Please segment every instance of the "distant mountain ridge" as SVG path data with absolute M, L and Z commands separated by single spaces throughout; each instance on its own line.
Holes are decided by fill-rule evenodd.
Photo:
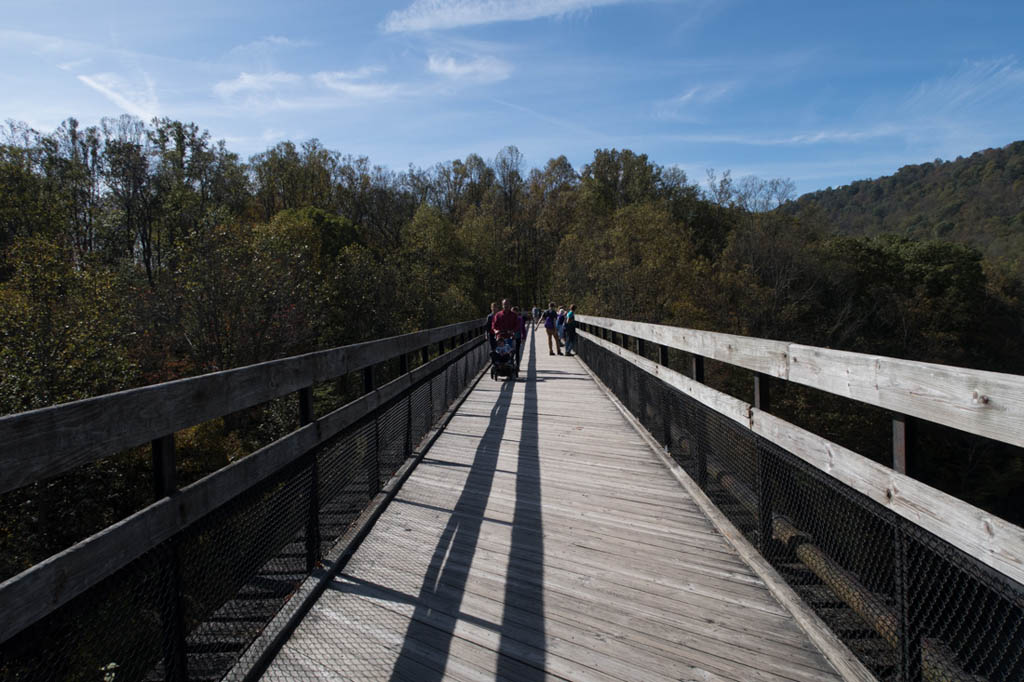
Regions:
M 991 259 L 1024 260 L 1024 141 L 1016 141 L 1001 148 L 979 151 L 966 158 L 905 166 L 892 176 L 854 182 L 849 185 L 806 194 L 782 207 L 783 212 L 794 214 L 815 213 L 843 235 L 866 235 L 893 234 L 916 240 L 939 239 L 969 244 Z

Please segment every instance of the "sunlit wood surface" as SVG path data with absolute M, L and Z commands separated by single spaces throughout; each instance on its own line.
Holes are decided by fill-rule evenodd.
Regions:
M 344 570 L 315 605 L 267 671 L 264 679 L 442 680 L 784 680 L 813 681 L 839 679 L 830 665 L 670 474 L 574 357 L 550 356 L 542 334 L 528 344 L 519 381 L 496 382 L 484 376 Z

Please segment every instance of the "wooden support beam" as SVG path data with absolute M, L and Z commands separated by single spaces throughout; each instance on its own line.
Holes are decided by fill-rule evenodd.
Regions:
M 174 435 L 170 434 L 154 440 L 151 445 L 154 479 L 154 494 L 156 500 L 172 495 L 177 491 L 175 446 Z
M 754 407 L 766 411 L 770 411 L 770 402 L 769 377 L 759 372 L 754 374 Z
M 899 414 L 893 417 L 892 426 L 893 460 L 892 468 L 896 471 L 902 474 L 908 474 L 908 441 L 910 433 L 911 419 L 905 415 Z

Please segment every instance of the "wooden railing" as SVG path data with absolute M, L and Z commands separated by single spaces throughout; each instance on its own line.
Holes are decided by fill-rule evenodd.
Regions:
M 352 345 L 78 401 L 0 418 L 0 494 L 74 469 L 129 448 L 152 443 L 157 502 L 0 584 L 0 644 L 147 552 L 303 456 L 446 364 L 445 350 L 467 349 L 482 343 L 483 319 L 395 337 Z M 249 455 L 180 490 L 175 483 L 174 432 L 291 394 L 299 396 L 300 428 Z M 365 395 L 319 418 L 313 413 L 312 386 L 363 371 Z M 382 386 L 374 387 L 373 366 L 398 358 L 401 376 Z M 408 355 L 419 351 L 423 364 L 409 372 Z M 433 346 L 441 355 L 429 361 Z
M 1016 446 L 1024 446 L 1024 377 L 854 353 L 761 339 L 590 316 L 578 316 L 583 341 L 617 357 L 631 378 L 626 381 L 611 365 L 604 369 L 628 396 L 644 389 L 631 389 L 639 371 L 740 426 L 751 449 L 732 454 L 719 452 L 713 464 L 699 439 L 682 447 L 698 488 L 707 490 L 709 481 L 728 494 L 758 527 L 754 532 L 760 552 L 779 557 L 779 545 L 786 548 L 893 649 L 901 679 L 986 680 L 966 670 L 962 652 L 1002 651 L 987 664 L 972 660 L 968 667 L 1005 666 L 990 679 L 1015 679 L 1024 669 L 1012 654 L 1024 636 L 1024 529 L 895 470 L 905 464 L 907 416 L 930 421 Z M 855 503 L 867 520 L 877 513 L 894 515 L 878 545 L 887 545 L 893 556 L 876 558 L 891 565 L 893 590 L 878 595 L 844 564 L 865 532 L 846 520 L 837 522 L 838 535 L 848 535 L 844 561 L 837 559 L 817 545 L 818 541 L 773 507 L 778 483 L 767 473 L 781 461 L 760 438 L 833 481 L 805 498 L 838 494 L 843 485 L 868 499 Z M 768 412 L 767 378 L 795 383 L 896 412 L 893 422 L 894 469 L 884 466 Z M 924 583 L 912 571 L 908 544 L 926 536 L 913 526 L 939 538 L 935 556 L 948 556 L 949 573 L 965 576 L 962 583 L 946 578 L 947 595 L 940 586 L 930 597 L 907 587 L 909 582 Z M 962 614 L 964 602 L 971 605 L 966 621 L 983 622 L 992 614 L 991 632 L 958 633 L 955 640 L 937 638 L 916 614 L 939 607 L 921 600 L 952 600 Z M 752 404 L 704 384 L 704 359 L 711 359 L 754 372 L 754 395 Z M 638 409 L 662 412 L 662 434 L 652 437 L 673 448 L 667 405 L 652 404 L 649 393 Z M 690 377 L 669 367 L 669 348 L 688 353 Z M 755 470 L 753 489 L 731 469 L 744 462 Z M 988 578 L 972 567 L 976 561 L 995 571 Z M 833 547 L 845 541 L 831 537 Z M 816 486 L 803 477 L 808 490 Z M 698 417 L 697 430 L 706 422 Z
M 590 316 L 578 316 L 588 338 L 795 455 L 913 523 L 929 531 L 1019 583 L 1024 584 L 1024 529 L 773 415 L 751 403 L 735 398 L 601 338 L 602 330 L 744 368 L 774 378 L 789 381 L 1010 444 L 1024 447 L 1024 377 L 808 346 L 777 341 Z

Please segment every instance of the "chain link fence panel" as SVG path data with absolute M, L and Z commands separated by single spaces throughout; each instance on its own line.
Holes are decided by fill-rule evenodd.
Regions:
M 485 343 L 451 353 L 447 364 L 288 466 L 250 488 L 162 544 L 140 556 L 39 621 L 0 644 L 0 681 L 9 682 L 172 680 L 220 680 L 235 667 L 239 659 L 402 464 L 438 420 L 487 363 Z
M 579 356 L 756 548 L 862 662 L 882 681 L 1019 682 L 1024 679 L 1024 587 L 765 439 L 587 339 L 580 338 Z

